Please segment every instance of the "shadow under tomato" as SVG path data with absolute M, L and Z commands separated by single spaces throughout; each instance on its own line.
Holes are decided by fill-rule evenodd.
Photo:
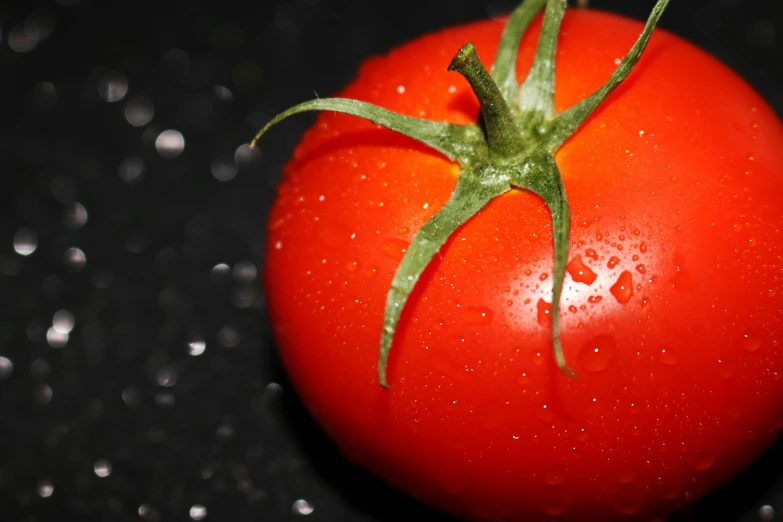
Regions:
M 672 517 L 668 522 L 702 522 L 759 520 L 757 510 L 763 505 L 768 503 L 775 504 L 775 499 L 779 497 L 780 485 L 783 480 L 781 470 L 783 462 L 783 439 L 778 439 L 765 453 L 745 470 L 727 484 L 719 488 L 699 501 L 691 514 Z
M 353 464 L 341 455 L 336 445 L 317 424 L 307 411 L 285 373 L 275 350 L 269 350 L 268 368 L 275 368 L 274 378 L 285 390 L 281 398 L 280 415 L 312 469 L 324 483 L 334 490 L 344 499 L 351 511 L 365 514 L 368 520 L 376 522 L 398 522 L 402 520 L 425 520 L 429 522 L 454 522 L 453 518 L 434 510 L 393 488 L 361 468 Z

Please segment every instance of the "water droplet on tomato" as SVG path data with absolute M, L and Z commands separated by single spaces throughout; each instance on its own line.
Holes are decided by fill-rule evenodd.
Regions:
M 553 485 L 557 485 L 561 484 L 566 481 L 567 477 L 565 470 L 558 468 L 554 468 L 547 471 L 544 476 L 544 481 L 548 484 Z
M 570 261 L 566 267 L 566 270 L 575 282 L 583 283 L 589 285 L 595 281 L 597 277 L 596 273 L 586 266 L 582 260 L 581 255 L 577 255 Z
M 554 418 L 554 414 L 551 407 L 545 404 L 538 408 L 536 412 L 536 416 L 541 420 L 547 423 L 551 422 Z
M 749 352 L 756 352 L 760 348 L 761 344 L 761 339 L 753 334 L 752 332 L 746 331 L 743 335 L 742 343 L 742 347 Z
M 493 317 L 493 312 L 491 309 L 484 307 L 467 307 L 462 310 L 462 319 L 465 323 L 472 324 L 490 324 Z
M 710 468 L 714 464 L 715 458 L 715 454 L 708 450 L 701 450 L 694 454 L 692 458 L 690 463 L 692 468 L 699 470 L 706 470 Z
M 618 500 L 614 507 L 616 511 L 624 515 L 632 515 L 638 512 L 641 508 L 644 502 L 642 498 L 638 497 L 629 497 Z
M 636 476 L 635 471 L 629 467 L 621 468 L 617 476 L 618 482 L 624 484 L 628 484 L 634 481 Z
M 646 241 L 642 241 L 639 245 L 639 250 L 641 253 L 645 253 L 648 251 L 648 247 Z
M 539 279 L 542 281 L 546 280 L 548 277 L 548 273 L 542 273 L 541 275 L 540 273 Z
M 646 272 L 646 268 L 644 264 L 640 264 L 635 267 L 637 271 L 641 274 L 645 274 Z
M 525 385 L 529 383 L 530 381 L 530 377 L 528 373 L 527 372 L 523 372 L 519 377 L 516 382 L 521 385 Z
M 568 510 L 570 504 L 568 500 L 562 497 L 551 497 L 541 502 L 541 509 L 545 514 L 553 516 L 560 515 L 564 513 Z
M 387 239 L 382 245 L 382 249 L 385 254 L 393 259 L 398 260 L 402 260 L 406 252 L 408 247 L 408 243 L 402 240 L 398 239 Z
M 613 357 L 616 347 L 616 343 L 613 337 L 605 335 L 601 335 L 586 343 L 579 352 L 578 357 L 578 363 L 586 372 L 597 373 L 606 369 Z
M 585 256 L 595 261 L 598 261 L 599 257 L 598 252 L 594 249 L 590 248 L 585 251 Z
M 602 299 L 602 296 L 591 296 L 588 298 L 588 302 L 595 304 L 599 303 Z
M 352 260 L 347 263 L 347 267 L 348 271 L 352 273 L 357 271 L 359 267 L 359 261 L 355 259 Z
M 611 256 L 607 264 L 607 268 L 613 269 L 620 261 L 621 260 L 617 257 L 615 256 Z
M 366 277 L 371 279 L 377 276 L 378 272 L 378 268 L 374 266 L 370 266 L 365 272 Z
M 539 299 L 537 306 L 537 319 L 539 324 L 544 327 L 547 328 L 551 327 L 551 323 L 552 305 L 546 302 L 542 299 Z
M 672 348 L 668 346 L 662 346 L 659 356 L 659 360 L 664 364 L 668 366 L 672 366 L 676 365 L 678 361 L 678 357 Z
M 629 271 L 623 271 L 620 275 L 617 281 L 610 289 L 610 291 L 619 303 L 623 304 L 628 302 L 631 298 L 633 294 L 632 275 Z

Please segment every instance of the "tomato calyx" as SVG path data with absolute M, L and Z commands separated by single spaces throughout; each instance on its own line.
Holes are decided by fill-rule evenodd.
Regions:
M 251 143 L 252 148 L 268 129 L 289 116 L 307 111 L 335 111 L 360 117 L 414 139 L 433 148 L 459 164 L 461 168 L 452 196 L 416 234 L 394 274 L 386 299 L 377 368 L 380 386 L 388 387 L 386 368 L 397 325 L 405 304 L 419 278 L 437 253 L 459 226 L 468 221 L 493 199 L 511 190 L 528 190 L 541 197 L 550 209 L 553 234 L 553 275 L 551 335 L 554 356 L 558 368 L 570 377 L 577 377 L 566 362 L 560 341 L 559 308 L 568 254 L 570 229 L 570 211 L 563 182 L 554 155 L 558 148 L 573 135 L 589 116 L 628 75 L 641 56 L 669 0 L 657 0 L 642 33 L 606 83 L 591 95 L 560 114 L 554 111 L 554 57 L 560 25 L 566 8 L 566 0 L 525 0 L 512 13 L 503 32 L 491 74 L 484 68 L 471 42 L 462 47 L 447 69 L 460 73 L 468 81 L 481 106 L 481 118 L 479 124 L 459 125 L 403 116 L 369 103 L 339 98 L 316 99 L 295 106 L 279 114 L 259 131 Z M 520 40 L 532 19 L 547 4 L 534 61 L 524 82 L 518 86 L 516 76 L 516 59 Z

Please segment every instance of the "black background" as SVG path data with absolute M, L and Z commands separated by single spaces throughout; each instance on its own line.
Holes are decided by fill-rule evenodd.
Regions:
M 190 520 L 191 505 L 205 506 L 208 521 L 392 521 L 408 519 L 448 520 L 390 489 L 344 461 L 303 410 L 277 361 L 255 268 L 263 262 L 264 225 L 283 163 L 312 117 L 301 116 L 271 132 L 256 155 L 236 150 L 272 115 L 299 101 L 333 93 L 351 79 L 360 61 L 434 29 L 508 12 L 514 0 L 364 2 L 344 0 L 259 0 L 240 5 L 228 2 L 126 2 L 62 0 L 47 2 L 0 2 L 0 354 L 0 451 L 0 520 Z M 754 86 L 783 115 L 783 3 L 779 0 L 674 0 L 660 24 L 715 54 Z M 765 503 L 783 512 L 783 446 L 777 445 L 740 477 L 698 505 L 687 521 L 760 520 Z M 180 131 L 186 140 L 183 154 L 169 160 L 156 151 L 156 136 L 166 128 Z M 594 0 L 592 6 L 643 19 L 653 1 Z M 126 113 L 137 116 L 141 95 L 155 106 L 151 123 L 136 127 L 127 122 Z M 47 335 L 59 310 L 56 323 L 64 332 L 74 320 L 67 344 L 58 348 L 56 330 Z M 31 238 L 37 249 L 27 257 L 16 252 Z

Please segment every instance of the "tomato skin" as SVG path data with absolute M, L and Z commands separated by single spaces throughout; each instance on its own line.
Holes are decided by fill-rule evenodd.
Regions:
M 783 426 L 783 355 L 777 342 L 783 331 L 781 265 L 783 126 L 753 90 L 721 64 L 684 41 L 658 29 L 634 72 L 557 155 L 572 211 L 571 262 L 562 297 L 562 339 L 566 357 L 581 375 L 573 381 L 558 372 L 552 359 L 546 311 L 552 288 L 552 239 L 548 210 L 536 196 L 519 190 L 502 196 L 457 231 L 422 277 L 404 310 L 389 361 L 389 390 L 377 385 L 376 363 L 385 299 L 392 275 L 414 233 L 448 200 L 459 168 L 432 150 L 349 115 L 323 114 L 303 138 L 286 170 L 270 218 L 264 283 L 282 361 L 306 406 L 347 456 L 408 493 L 466 520 L 525 520 L 645 520 L 674 511 L 727 480 L 767 447 Z M 340 96 L 368 101 L 404 114 L 457 123 L 475 122 L 479 106 L 464 79 L 444 69 L 461 45 L 472 40 L 485 64 L 492 62 L 503 23 L 485 20 L 424 37 L 367 63 Z M 556 63 L 556 106 L 560 111 L 582 99 L 604 82 L 643 28 L 638 22 L 595 11 L 571 10 L 564 19 Z M 535 48 L 540 21 L 523 38 L 518 73 L 524 78 Z

